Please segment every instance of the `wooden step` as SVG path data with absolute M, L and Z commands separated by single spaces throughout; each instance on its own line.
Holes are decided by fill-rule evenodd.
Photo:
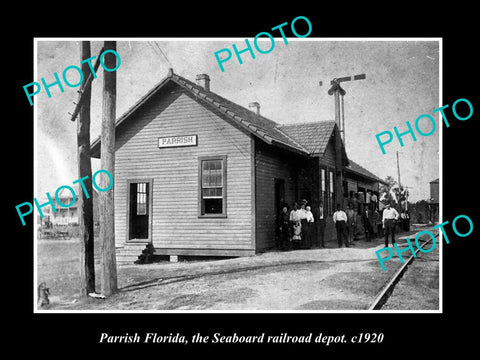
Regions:
M 122 264 L 128 263 L 131 264 L 135 262 L 142 253 L 142 252 L 146 247 L 148 243 L 137 243 L 131 242 L 133 243 L 125 243 L 121 246 L 116 249 L 116 255 L 117 263 Z
M 139 255 L 135 254 L 136 255 L 120 254 L 117 253 L 116 255 L 116 259 L 117 263 L 133 263 L 137 260 Z
M 118 254 L 124 254 L 133 255 L 135 254 L 140 255 L 144 249 L 145 248 L 139 249 L 133 249 L 128 248 L 124 249 L 118 250 L 115 252 Z
M 138 249 L 142 249 L 146 248 L 147 244 L 148 243 L 125 243 L 118 247 L 121 248 L 125 248 Z

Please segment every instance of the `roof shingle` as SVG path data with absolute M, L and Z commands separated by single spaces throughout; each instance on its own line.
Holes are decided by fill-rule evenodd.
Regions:
M 308 151 L 301 145 L 278 128 L 279 124 L 229 100 L 224 98 L 217 94 L 207 90 L 200 86 L 176 74 L 170 69 L 168 76 L 155 86 L 121 116 L 116 121 L 115 126 L 127 121 L 133 113 L 169 82 L 172 81 L 189 92 L 201 101 L 212 106 L 229 118 L 242 128 L 258 137 L 269 144 L 273 143 L 287 148 L 293 151 L 307 155 Z M 100 156 L 100 136 L 91 143 L 92 156 Z
M 115 126 L 129 119 L 132 114 L 170 81 L 174 82 L 188 91 L 198 99 L 220 111 L 241 127 L 269 144 L 275 143 L 296 152 L 306 155 L 322 155 L 325 151 L 335 126 L 335 121 L 324 121 L 286 125 L 282 125 L 218 95 L 176 74 L 170 69 L 167 76 L 117 119 Z M 383 181 L 359 165 L 351 161 L 347 169 L 367 177 Z M 100 157 L 100 136 L 91 143 L 92 155 Z
M 384 184 L 388 184 L 385 181 L 378 177 L 377 176 L 358 164 L 353 161 L 353 160 L 349 159 L 349 164 L 346 168 L 347 171 L 353 172 L 361 175 Z
M 282 131 L 278 129 L 279 124 L 274 121 L 252 111 L 229 100 L 224 98 L 217 94 L 206 90 L 202 87 L 176 74 L 172 73 L 171 78 L 178 84 L 188 90 L 193 92 L 201 98 L 227 115 L 235 121 L 264 140 L 269 143 L 273 141 L 280 143 L 289 147 L 293 150 L 299 151 L 307 154 L 307 150 L 301 145 Z
M 306 149 L 310 155 L 322 155 L 325 151 L 335 126 L 335 121 L 321 121 L 319 122 L 304 123 L 279 126 L 278 129 L 287 134 Z

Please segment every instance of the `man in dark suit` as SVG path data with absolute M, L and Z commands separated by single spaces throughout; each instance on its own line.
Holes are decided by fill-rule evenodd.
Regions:
M 370 206 L 365 206 L 365 208 L 362 214 L 361 218 L 365 233 L 365 237 L 367 242 L 371 242 L 371 235 L 373 231 L 372 226 L 373 214 L 369 207 Z
M 325 221 L 326 215 L 322 200 L 320 200 L 318 204 L 318 206 L 314 207 L 314 210 L 316 210 L 314 214 L 315 218 L 315 222 L 317 229 L 317 242 L 320 247 L 325 248 L 324 238 L 325 230 Z
M 288 250 L 289 250 L 290 246 L 290 225 L 288 208 L 287 204 L 283 204 L 282 210 L 279 217 L 279 244 L 278 248 L 283 251 Z

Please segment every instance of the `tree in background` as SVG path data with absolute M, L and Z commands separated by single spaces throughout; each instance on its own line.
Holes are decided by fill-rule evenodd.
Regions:
M 430 217 L 430 215 L 431 217 L 429 204 L 427 200 L 420 200 L 413 204 L 409 204 L 409 209 L 411 220 L 412 222 L 421 224 L 428 223 L 429 223 Z
M 408 189 L 403 188 L 403 186 L 399 187 L 397 182 L 390 175 L 385 178 L 386 185 L 382 183 L 379 188 L 380 200 L 384 205 L 388 202 L 400 212 L 404 209 L 406 204 L 408 204 L 408 209 L 411 221 L 412 222 L 422 224 L 430 222 L 431 212 L 428 200 L 420 200 L 415 203 L 408 202 Z
M 403 186 L 399 186 L 392 176 L 388 176 L 384 179 L 387 184 L 380 184 L 379 191 L 380 196 L 379 199 L 383 204 L 389 203 L 398 210 L 405 209 L 407 200 L 409 195 L 408 190 Z

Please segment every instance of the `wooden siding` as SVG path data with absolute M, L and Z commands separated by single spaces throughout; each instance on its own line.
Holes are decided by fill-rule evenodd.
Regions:
M 116 240 L 117 244 L 123 244 L 127 238 L 126 230 L 128 197 L 127 180 L 132 179 L 153 179 L 152 200 L 152 238 L 154 247 L 160 249 L 211 249 L 250 250 L 254 248 L 252 231 L 251 152 L 251 137 L 223 120 L 220 113 L 206 108 L 197 102 L 191 95 L 175 85 L 167 86 L 144 105 L 125 123 L 117 127 L 115 170 L 115 200 Z M 198 158 L 202 156 L 227 156 L 227 218 L 198 218 Z M 158 149 L 158 137 L 187 135 L 198 134 L 198 146 Z
M 285 200 L 290 206 L 296 199 L 297 193 L 296 184 L 295 161 L 292 156 L 277 149 L 274 150 L 270 147 L 256 140 L 255 145 L 255 190 L 256 230 L 255 234 L 256 240 L 256 249 L 259 251 L 275 246 L 275 238 L 276 216 L 280 209 L 275 209 L 275 179 L 283 179 L 285 182 Z
M 355 193 L 359 191 L 359 188 L 364 188 L 364 189 L 373 191 L 378 192 L 379 186 L 378 187 L 378 182 L 368 182 L 357 179 L 352 177 L 347 174 L 346 181 L 347 179 L 347 184 L 348 194 L 345 194 L 345 197 L 349 197 L 350 191 L 354 191 Z
M 307 160 L 301 161 L 298 162 L 298 166 L 297 187 L 298 200 L 306 199 L 308 201 L 308 205 L 313 206 L 317 206 L 320 198 L 320 174 L 319 163 L 318 158 L 312 158 Z
M 330 167 L 334 169 L 335 167 L 335 148 L 334 139 L 332 136 L 329 141 L 324 154 L 320 158 L 320 165 Z
M 357 181 L 351 179 L 347 177 L 346 179 L 347 183 L 347 194 L 345 194 L 345 197 L 350 197 L 350 193 L 352 190 L 355 194 L 358 190 L 358 185 Z

